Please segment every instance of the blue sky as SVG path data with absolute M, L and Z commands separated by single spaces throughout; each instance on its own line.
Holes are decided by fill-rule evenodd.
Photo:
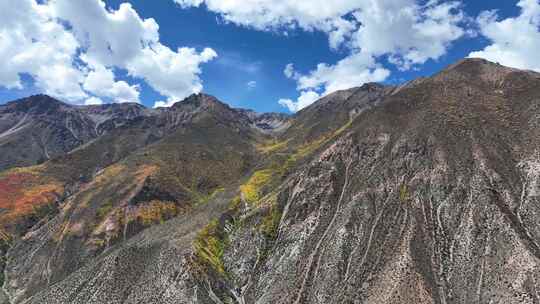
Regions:
M 282 0 L 284 9 L 268 14 L 239 1 L 239 6 L 225 7 L 214 0 L 162 0 L 158 1 L 136 0 L 117 0 L 105 1 L 103 20 L 134 26 L 152 18 L 154 22 L 146 22 L 141 32 L 117 37 L 91 31 L 99 25 L 91 25 L 93 17 L 88 18 L 88 24 L 69 22 L 95 8 L 98 13 L 103 0 L 87 0 L 97 4 L 94 8 L 79 8 L 69 4 L 62 6 L 61 2 L 50 4 L 46 1 L 22 0 L 30 5 L 18 8 L 21 13 L 39 6 L 53 8 L 43 18 L 43 22 L 57 22 L 64 29 L 68 41 L 72 41 L 74 47 L 51 47 L 51 56 L 60 58 L 63 52 L 71 52 L 68 59 L 59 59 L 55 66 L 67 64 L 70 70 L 57 78 L 76 76 L 78 80 L 72 85 L 69 80 L 57 80 L 52 67 L 44 71 L 39 68 L 50 63 L 46 58 L 31 64 L 13 64 L 3 68 L 13 73 L 0 78 L 0 103 L 37 93 L 49 93 L 67 102 L 80 104 L 90 100 L 98 102 L 128 101 L 133 97 L 150 108 L 158 101 L 175 101 L 194 91 L 200 90 L 213 95 L 234 107 L 251 108 L 261 112 L 288 112 L 303 107 L 296 99 L 305 92 L 306 98 L 304 105 L 340 86 L 342 76 L 344 86 L 360 85 L 365 81 L 371 80 L 394 84 L 435 73 L 442 68 L 474 52 L 478 56 L 520 68 L 540 69 L 540 62 L 531 55 L 532 49 L 540 43 L 533 34 L 527 42 L 510 40 L 522 32 L 539 32 L 540 10 L 538 0 L 508 1 L 445 1 L 383 0 L 390 7 L 413 7 L 418 15 L 415 26 L 431 26 L 442 33 L 430 36 L 404 29 L 402 34 L 375 28 L 387 25 L 363 19 L 371 16 L 354 16 L 356 10 L 370 11 L 370 4 L 355 4 L 361 2 L 374 2 L 367 0 L 340 0 L 344 9 L 328 15 L 313 13 L 310 9 Z M 179 60 L 183 60 L 178 48 L 192 48 L 195 62 L 182 70 L 199 70 L 186 74 L 181 71 L 170 71 L 170 76 L 160 77 L 161 70 L 151 71 L 154 63 L 139 60 L 143 55 L 132 55 L 137 62 L 102 56 L 99 51 L 90 49 L 102 40 L 114 46 L 115 41 L 119 41 L 119 48 L 130 43 L 126 37 L 141 37 L 147 33 L 158 34 L 160 38 L 144 38 L 171 51 L 169 57 L 177 55 Z M 22 21 L 14 26 L 7 21 L 0 21 L 0 55 L 15 57 L 27 50 L 8 49 L 7 44 L 17 28 L 25 29 L 31 27 Z M 337 47 L 330 47 L 329 37 L 336 28 L 328 29 L 336 21 L 355 21 Z M 90 71 L 113 72 L 110 81 L 99 81 L 94 85 L 88 85 Z M 130 2 L 131 20 L 119 20 L 114 17 L 124 2 Z M 27 43 L 34 43 L 39 40 L 56 42 L 63 39 L 43 32 Z M 392 35 L 399 35 L 406 38 L 402 44 L 390 45 L 382 43 L 385 39 L 393 40 Z M 175 88 L 174 77 L 188 78 L 182 89 Z M 349 58 L 360 63 L 352 68 L 338 63 Z M 368 33 L 359 39 L 353 39 L 363 24 Z M 288 78 L 284 73 L 285 66 L 292 63 L 294 68 Z M 149 58 L 164 58 L 165 53 L 152 52 Z M 13 85 L 13 75 L 19 75 L 19 85 Z M 167 71 L 168 59 L 163 59 L 163 71 Z M 211 49 L 215 54 L 202 55 L 205 49 Z M 326 63 L 328 68 L 318 69 L 319 63 Z M 279 100 L 289 100 L 292 106 L 286 107 L 287 102 L 278 103 Z M 143 54 L 144 49 L 125 52 Z M 85 42 L 84 37 L 93 36 L 98 37 Z M 430 47 L 434 45 L 442 46 L 442 50 Z M 313 0 L 313 6 L 320 5 L 318 0 Z M 37 56 L 27 55 L 30 61 Z M 365 72 L 365 77 L 354 77 Z M 153 28 L 153 24 L 159 25 L 159 30 Z M 91 59 L 85 61 L 84 53 Z

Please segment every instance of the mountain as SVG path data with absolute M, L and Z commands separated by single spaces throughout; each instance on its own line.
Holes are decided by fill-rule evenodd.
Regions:
M 0 170 L 35 165 L 67 154 L 80 146 L 95 140 L 126 125 L 148 123 L 155 127 L 162 129 L 162 133 L 175 128 L 179 124 L 199 112 L 203 113 L 210 108 L 212 104 L 219 105 L 216 110 L 226 112 L 229 107 L 210 96 L 202 94 L 193 95 L 169 109 L 147 109 L 142 105 L 134 103 L 110 104 L 86 106 L 72 106 L 45 95 L 38 95 L 0 105 L 0 152 L 3 156 L 0 162 Z M 237 119 L 239 123 L 249 124 L 263 132 L 271 134 L 288 125 L 289 115 L 273 113 L 258 114 L 242 109 L 230 109 L 232 114 L 228 119 Z M 193 107 L 192 102 L 202 99 L 202 104 Z
M 540 74 L 513 69 L 479 59 L 465 59 L 432 76 L 396 86 L 372 84 L 330 94 L 291 117 L 234 109 L 205 94 L 194 95 L 170 108 L 148 109 L 135 105 L 128 110 L 107 108 L 75 108 L 93 127 L 95 137 L 56 157 L 35 166 L 13 168 L 0 172 L 0 252 L 4 269 L 3 300 L 7 303 L 476 303 L 539 303 L 537 292 L 540 270 Z M 28 110 L 1 118 L 2 130 L 18 130 L 16 117 L 25 117 Z M 40 112 L 41 106 L 27 107 L 22 100 L 7 105 Z M 98 127 L 111 119 L 110 128 Z
M 16 167 L 20 167 L 39 164 L 51 159 L 64 155 L 83 144 L 87 143 L 135 118 L 145 115 L 148 111 L 138 104 L 120 104 L 80 107 L 68 105 L 45 95 L 38 95 L 0 105 L 0 152 L 3 156 L 0 162 L 0 170 Z
M 61 155 L 84 143 L 89 141 L 96 137 L 93 121 L 73 108 L 45 95 L 39 95 L 9 103 L 0 107 L 0 152 L 2 156 L 0 163 L 0 170 L 15 166 L 26 166 L 41 163 L 48 159 Z

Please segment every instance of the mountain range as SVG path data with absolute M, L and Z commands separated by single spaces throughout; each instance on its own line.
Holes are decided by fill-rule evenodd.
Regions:
M 105 303 L 260 303 L 434 303 L 540 303 L 540 74 L 507 67 L 481 59 L 463 59 L 432 76 L 393 86 L 372 83 L 330 94 L 292 116 L 231 108 L 210 95 L 194 94 L 168 108 L 149 109 L 134 103 L 82 106 L 68 105 L 46 95 L 36 95 L 0 106 L 0 304 Z

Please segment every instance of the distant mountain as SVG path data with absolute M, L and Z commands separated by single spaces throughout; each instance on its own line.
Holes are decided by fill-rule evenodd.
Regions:
M 76 148 L 127 124 L 153 117 L 157 127 L 173 128 L 181 121 L 173 121 L 177 119 L 184 119 L 183 115 L 191 115 L 196 111 L 204 112 L 211 105 L 203 103 L 194 109 L 190 109 L 192 100 L 207 99 L 220 105 L 221 110 L 229 107 L 213 98 L 205 95 L 194 95 L 170 108 L 154 109 L 147 109 L 142 105 L 134 103 L 110 104 L 86 106 L 72 106 L 45 95 L 38 95 L 0 105 L 0 154 L 4 155 L 0 161 L 0 171 L 13 167 L 19 167 L 33 165 L 64 155 Z M 246 110 L 232 109 L 233 119 L 249 124 L 267 133 L 271 133 L 287 125 L 289 119 L 288 115 L 271 113 L 260 115 L 252 113 Z M 164 122 L 168 121 L 169 126 L 163 126 Z
M 14 166 L 26 166 L 44 162 L 49 159 L 66 153 L 76 147 L 97 137 L 93 121 L 72 107 L 44 95 L 37 95 L 0 106 L 0 153 L 2 157 L 0 161 L 0 169 L 5 169 Z
M 230 107 L 211 96 L 197 93 L 169 108 L 148 109 L 136 104 L 74 107 L 38 95 L 0 107 L 0 142 L 18 143 L 0 146 L 6 169 L 0 173 L 0 267 L 4 268 L 0 303 L 396 303 L 537 303 L 540 278 L 540 93 L 540 74 L 501 66 L 481 59 L 465 59 L 430 77 L 418 79 L 399 86 L 386 86 L 374 83 L 330 94 L 294 115 L 262 114 Z M 32 145 L 32 138 L 56 138 L 51 145 Z

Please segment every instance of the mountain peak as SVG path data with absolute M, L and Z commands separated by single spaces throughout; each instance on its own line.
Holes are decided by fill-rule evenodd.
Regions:
M 361 91 L 366 91 L 373 92 L 381 90 L 385 88 L 385 85 L 379 83 L 373 82 L 369 82 L 362 85 L 362 86 L 358 88 Z
M 42 104 L 55 104 L 62 103 L 62 102 L 48 95 L 44 94 L 35 94 L 37 95 L 32 95 L 28 97 L 13 101 L 12 102 L 12 103 L 19 102 L 25 103 Z
M 506 74 L 515 72 L 526 73 L 537 73 L 530 70 L 514 68 L 513 67 L 505 66 L 497 62 L 493 62 L 482 58 L 465 58 L 453 64 L 444 69 L 441 73 L 448 72 L 457 72 L 470 74 L 474 73 L 479 74 Z
M 215 97 L 214 96 L 203 93 L 197 93 L 191 95 L 187 97 L 181 101 L 175 103 L 172 107 L 175 108 L 185 107 L 187 105 L 199 108 L 200 107 L 206 107 L 214 105 L 219 105 L 226 106 L 225 104 L 220 101 Z
M 29 97 L 17 100 L 7 103 L 7 107 L 11 108 L 17 111 L 26 112 L 32 112 L 37 114 L 49 112 L 58 110 L 62 108 L 69 108 L 70 106 L 50 96 L 43 94 L 39 94 L 37 95 L 33 95 Z
M 514 68 L 506 66 L 480 58 L 465 58 L 449 66 L 432 78 L 438 81 L 461 81 L 474 82 L 481 80 L 484 82 L 494 84 L 499 84 L 511 74 L 534 75 L 538 75 L 536 72 Z
M 481 58 L 463 58 L 455 63 L 450 65 L 442 71 L 447 71 L 462 70 L 476 68 L 491 68 L 511 70 L 518 70 L 513 68 L 507 67 L 502 65 L 497 62 L 492 62 L 488 60 Z

